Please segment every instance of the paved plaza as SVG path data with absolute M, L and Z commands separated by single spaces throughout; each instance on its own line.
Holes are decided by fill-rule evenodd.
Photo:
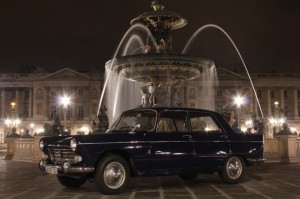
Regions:
M 191 199 L 234 198 L 243 199 L 252 198 L 256 199 L 265 198 L 276 198 L 281 199 L 300 198 L 300 164 L 290 164 L 268 163 L 259 166 L 255 166 L 248 168 L 243 182 L 236 185 L 231 185 L 225 184 L 219 179 L 217 174 L 200 174 L 196 181 L 186 182 L 175 176 L 157 177 L 135 178 L 131 179 L 128 189 L 123 193 L 119 195 L 109 196 L 101 194 L 93 183 L 88 181 L 81 188 L 73 189 L 66 189 L 58 183 L 55 176 L 45 174 L 39 170 L 37 164 L 13 161 L 9 160 L 3 160 L 3 153 L 0 157 L 0 199 L 14 199 L 18 198 L 27 199 L 40 199 L 45 198 L 50 199 L 54 198 L 61 199 L 67 198 L 78 199 L 154 199 Z

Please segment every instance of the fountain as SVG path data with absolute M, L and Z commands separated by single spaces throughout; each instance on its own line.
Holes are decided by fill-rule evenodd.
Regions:
M 181 107 L 185 106 L 184 97 L 184 83 L 188 80 L 195 79 L 201 77 L 200 85 L 205 93 L 208 93 L 206 101 L 201 102 L 202 106 L 197 108 L 214 110 L 211 100 L 213 89 L 218 83 L 216 72 L 216 68 L 212 60 L 188 55 L 187 53 L 195 37 L 203 30 L 209 28 L 214 28 L 223 33 L 231 42 L 238 54 L 242 62 L 248 76 L 260 109 L 262 118 L 263 115 L 250 75 L 240 53 L 232 40 L 226 32 L 218 26 L 213 24 L 209 24 L 200 28 L 194 33 L 181 54 L 173 52 L 171 31 L 183 27 L 187 24 L 187 20 L 175 13 L 166 10 L 163 1 L 159 0 L 153 0 L 151 4 L 153 11 L 146 12 L 131 20 L 131 26 L 122 39 L 117 49 L 113 58 L 106 63 L 106 78 L 99 104 L 99 110 L 102 105 L 105 91 L 110 90 L 106 94 L 106 104 L 109 121 L 113 121 L 119 114 L 125 110 L 138 107 L 164 106 Z
M 142 29 L 146 36 L 144 40 L 139 35 L 135 35 L 130 38 L 126 44 L 126 49 L 124 54 L 118 58 L 117 55 L 124 40 L 124 37 L 116 53 L 114 58 L 106 63 L 106 78 L 105 87 L 108 83 L 109 90 L 113 90 L 117 92 L 106 100 L 107 108 L 112 107 L 111 113 L 108 114 L 110 118 L 114 118 L 119 113 L 128 108 L 136 108 L 137 104 L 135 103 L 135 107 L 131 107 L 127 103 L 126 108 L 117 108 L 118 104 L 120 107 L 120 98 L 123 102 L 126 95 L 132 95 L 140 99 L 139 103 L 141 107 L 154 106 L 184 106 L 184 102 L 181 95 L 183 94 L 182 86 L 182 82 L 197 78 L 206 70 L 214 66 L 214 64 L 212 60 L 181 54 L 177 54 L 172 51 L 172 38 L 170 33 L 172 30 L 182 28 L 187 24 L 187 20 L 175 13 L 165 10 L 165 5 L 160 1 L 152 1 L 153 11 L 143 13 L 131 21 L 132 29 Z M 132 41 L 138 41 L 139 46 L 129 53 L 127 48 L 134 42 Z M 119 87 L 126 85 L 127 89 L 126 93 L 121 94 L 119 93 L 125 90 Z M 133 92 L 128 91 L 128 87 L 132 87 Z M 102 104 L 103 94 L 100 100 L 100 105 Z M 129 29 L 129 34 L 132 32 Z M 140 90 L 139 94 L 136 93 Z

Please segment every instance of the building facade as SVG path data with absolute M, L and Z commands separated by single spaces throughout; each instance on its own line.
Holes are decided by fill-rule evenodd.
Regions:
M 29 74 L 4 74 L 0 75 L 0 91 L 1 95 L 0 114 L 1 121 L 0 134 L 0 142 L 4 142 L 5 137 L 11 132 L 12 127 L 17 126 L 17 133 L 21 135 L 27 129 L 33 134 L 42 132 L 45 126 L 53 124 L 55 119 L 59 119 L 64 127 L 73 134 L 78 132 L 87 133 L 91 130 L 89 125 L 91 121 L 97 114 L 102 82 L 101 75 L 94 73 L 80 73 L 69 68 L 65 68 L 53 73 L 47 73 L 43 71 L 37 71 Z M 65 108 L 60 101 L 62 96 L 69 96 L 70 102 Z
M 63 126 L 73 134 L 82 133 L 86 134 L 93 130 L 90 127 L 90 123 L 96 116 L 98 111 L 99 101 L 102 90 L 103 78 L 103 74 L 97 73 L 81 73 L 67 68 L 51 73 L 40 71 L 28 74 L 1 74 L 0 79 L 1 83 L 0 88 L 1 97 L 0 112 L 1 123 L 0 130 L 0 143 L 4 142 L 6 136 L 10 133 L 13 126 L 17 126 L 17 133 L 21 135 L 27 129 L 33 134 L 42 132 L 45 126 L 53 124 L 54 120 L 59 118 Z M 185 106 L 190 107 L 208 109 L 223 113 L 234 112 L 242 130 L 246 130 L 251 125 L 248 121 L 254 118 L 258 118 L 264 121 L 265 123 L 268 138 L 271 138 L 275 128 L 280 129 L 280 124 L 275 124 L 270 122 L 271 118 L 280 119 L 284 119 L 287 123 L 293 132 L 300 131 L 300 74 L 284 74 L 280 73 L 256 74 L 251 74 L 251 82 L 248 76 L 235 73 L 223 68 L 219 68 L 210 74 L 209 78 L 201 78 L 185 82 L 182 90 Z M 59 100 L 64 96 L 70 97 L 70 103 L 65 108 Z M 243 97 L 243 101 L 238 107 L 235 103 L 234 98 L 238 95 Z M 254 86 L 256 93 L 253 91 Z
M 199 99 L 204 99 L 205 106 L 207 106 L 205 102 L 211 103 L 211 109 L 221 113 L 232 111 L 239 114 L 239 122 L 241 126 L 241 129 L 245 131 L 250 125 L 249 121 L 254 118 L 258 118 L 265 123 L 268 138 L 272 137 L 276 127 L 277 131 L 281 129 L 282 122 L 286 122 L 293 133 L 294 132 L 300 131 L 300 74 L 291 73 L 269 73 L 251 74 L 251 82 L 247 75 L 241 75 L 223 68 L 218 68 L 215 75 L 217 75 L 217 81 L 210 82 L 213 86 L 203 86 L 203 80 L 199 79 L 193 80 L 186 83 L 186 105 L 189 107 L 204 108 L 206 107 L 201 106 L 204 101 Z M 238 108 L 234 100 L 236 96 L 243 96 L 243 101 L 242 103 Z M 273 123 L 275 118 L 277 122 Z

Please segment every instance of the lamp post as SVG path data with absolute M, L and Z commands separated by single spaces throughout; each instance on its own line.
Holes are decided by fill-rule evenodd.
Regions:
M 273 134 L 275 134 L 279 132 L 279 130 L 285 121 L 284 118 L 280 117 L 279 110 L 279 103 L 280 102 L 276 101 L 274 103 L 274 117 L 271 117 L 269 120 L 270 123 L 273 127 Z
M 17 118 L 15 119 L 11 119 L 9 118 L 5 120 L 5 123 L 8 128 L 13 132 L 7 136 L 15 137 L 20 136 L 16 133 L 17 127 L 21 124 L 21 120 Z
M 64 131 L 67 131 L 67 120 L 66 122 L 67 113 L 68 105 L 71 103 L 70 98 L 69 96 L 64 96 L 60 97 L 60 103 L 63 107 L 64 111 L 63 113 L 64 119 Z
M 34 123 L 30 123 L 31 135 L 33 135 L 33 129 L 35 125 Z
M 16 110 L 16 102 L 12 101 L 10 105 L 11 105 L 11 112 L 15 112 Z
M 236 105 L 237 109 L 237 115 L 238 119 L 237 124 L 239 130 L 240 128 L 240 108 L 243 103 L 244 105 L 244 97 L 240 96 L 236 96 L 235 98 L 234 96 L 234 104 Z

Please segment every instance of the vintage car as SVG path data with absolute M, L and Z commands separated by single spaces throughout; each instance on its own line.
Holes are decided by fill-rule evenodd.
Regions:
M 242 133 L 233 131 L 223 116 L 215 112 L 205 110 L 182 108 L 139 108 L 123 112 L 106 133 L 95 132 L 89 135 L 78 135 L 45 137 L 40 140 L 40 147 L 44 154 L 39 166 L 49 174 L 56 174 L 59 182 L 66 187 L 78 187 L 82 185 L 89 179 L 93 179 L 100 191 L 105 194 L 116 194 L 125 190 L 129 177 L 134 176 L 169 175 L 178 175 L 185 180 L 195 179 L 199 173 L 209 173 L 218 172 L 221 178 L 227 183 L 238 183 L 242 179 L 246 166 L 263 162 L 263 135 Z

